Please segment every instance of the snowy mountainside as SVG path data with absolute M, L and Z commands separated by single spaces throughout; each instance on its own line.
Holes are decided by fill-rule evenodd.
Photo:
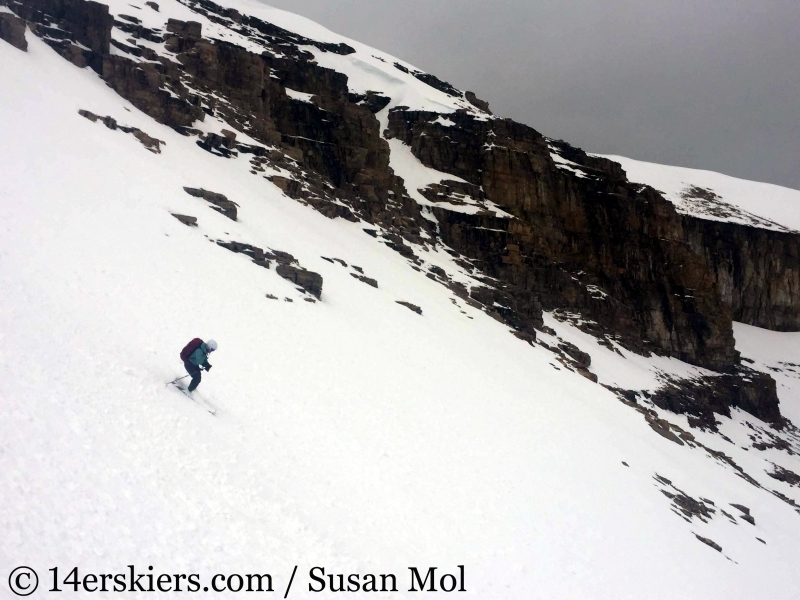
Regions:
M 662 192 L 666 198 L 674 204 L 679 212 L 709 220 L 738 223 L 754 227 L 782 231 L 795 232 L 800 230 L 800 191 L 771 184 L 748 181 L 709 171 L 654 164 L 614 155 L 604 155 L 604 157 L 621 164 L 631 181 L 649 185 Z
M 290 32 L 244 36 L 213 13 L 198 12 L 204 3 L 158 2 L 158 10 L 139 2 L 110 2 L 112 39 L 129 49 L 149 47 L 167 63 L 110 46 L 100 73 L 62 57 L 67 51 L 54 36 L 69 30 L 63 23 L 39 36 L 27 27 L 27 52 L 0 40 L 0 581 L 17 565 L 31 565 L 42 577 L 52 567 L 80 567 L 81 573 L 119 573 L 132 564 L 158 573 L 199 573 L 206 585 L 214 573 L 273 573 L 278 594 L 299 565 L 290 597 L 309 598 L 309 568 L 322 565 L 328 573 L 398 573 L 399 591 L 389 593 L 348 593 L 387 598 L 415 597 L 408 592 L 408 566 L 454 571 L 465 565 L 467 592 L 477 598 L 794 598 L 800 583 L 794 564 L 800 558 L 800 333 L 771 331 L 737 323 L 731 327 L 737 350 L 743 355 L 733 374 L 662 352 L 636 352 L 573 306 L 535 311 L 512 295 L 503 272 L 454 249 L 441 236 L 455 236 L 451 218 L 463 219 L 460 237 L 505 235 L 526 217 L 513 202 L 500 204 L 491 180 L 478 184 L 466 167 L 462 177 L 431 143 L 463 135 L 466 118 L 475 128 L 494 127 L 495 118 L 457 93 L 450 96 L 416 76 L 412 66 L 263 4 L 222 2 Z M 374 113 L 354 113 L 383 143 L 345 141 L 352 154 L 376 154 L 350 175 L 316 161 L 299 134 L 317 133 L 326 145 L 342 144 L 315 119 L 316 102 L 325 105 L 325 120 L 351 111 L 317 82 L 271 67 L 285 86 L 290 119 L 276 126 L 248 129 L 241 124 L 259 121 L 218 91 L 197 88 L 204 117 L 187 127 L 163 122 L 163 114 L 129 80 L 112 82 L 105 65 L 168 64 L 191 35 L 161 44 L 132 33 L 121 15 L 135 16 L 142 26 L 168 32 L 168 19 L 199 22 L 204 35 L 263 52 L 260 35 L 291 36 L 316 62 L 346 76 L 353 106 L 390 100 Z M 200 397 L 218 410 L 216 417 L 164 384 L 184 372 L 177 352 L 192 336 L 215 337 L 221 345 L 204 377 Z M 758 405 L 692 405 L 692 382 L 720 381 L 747 391 L 773 380 L 781 412 L 772 422 L 757 417 Z M 602 169 L 594 162 L 571 154 L 561 164 L 586 175 L 557 181 L 574 194 L 597 183 Z M 570 274 L 590 296 L 587 307 L 616 302 L 610 281 Z M 385 133 L 398 125 L 399 113 L 423 113 L 412 144 Z M 503 138 L 502 124 L 477 145 L 501 154 L 512 133 Z M 503 247 L 505 263 L 518 268 L 524 249 Z M 176 107 L 178 86 L 160 88 Z M 18 2 L 2 7 L 4 14 L 23 12 Z M 195 594 L 201 597 L 235 597 L 233 592 Z M 311 123 L 304 132 L 279 128 Z

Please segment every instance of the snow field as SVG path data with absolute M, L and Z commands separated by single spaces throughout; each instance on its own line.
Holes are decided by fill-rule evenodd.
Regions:
M 272 573 L 280 586 L 299 563 L 292 598 L 308 598 L 306 572 L 315 564 L 335 572 L 394 572 L 401 582 L 408 566 L 466 567 L 468 595 L 483 598 L 792 598 L 799 586 L 796 571 L 800 522 L 789 508 L 690 450 L 656 436 L 608 391 L 574 374 L 551 367 L 552 354 L 526 345 L 484 314 L 467 307 L 471 321 L 451 304 L 448 290 L 413 271 L 401 257 L 362 232 L 362 225 L 328 219 L 286 197 L 261 177 L 250 175 L 247 159 L 218 159 L 134 109 L 91 72 L 70 65 L 30 34 L 27 55 L 0 43 L 0 236 L 0 527 L 0 571 L 27 563 L 41 572 L 55 565 L 105 573 L 150 564 L 165 572 Z M 717 519 L 706 525 L 685 523 L 670 512 L 668 500 L 652 485 L 656 471 L 690 494 L 751 506 L 759 524 L 752 532 Z M 324 277 L 322 303 L 309 304 L 288 281 L 208 241 L 206 236 L 286 251 Z M 220 342 L 199 392 L 220 410 L 214 418 L 164 383 L 183 373 L 177 352 L 195 335 Z M 160 155 L 151 154 L 131 136 L 79 117 L 78 108 L 114 118 L 167 142 Z M 213 190 L 241 205 L 236 224 L 183 192 L 183 185 Z M 379 281 L 377 291 L 319 257 L 340 257 Z M 722 555 L 696 541 L 694 531 L 723 545 Z M 197 229 L 179 224 L 170 211 L 198 217 Z M 406 300 L 423 307 L 422 318 L 394 301 Z
M 745 180 L 710 171 L 649 163 L 620 156 L 608 155 L 604 157 L 621 164 L 630 181 L 649 185 L 662 192 L 665 198 L 674 204 L 678 212 L 694 215 L 707 220 L 727 221 L 769 229 L 800 231 L 800 191 L 776 185 Z M 683 197 L 683 193 L 692 186 L 709 190 L 719 197 L 718 203 L 729 215 L 721 216 L 694 199 Z

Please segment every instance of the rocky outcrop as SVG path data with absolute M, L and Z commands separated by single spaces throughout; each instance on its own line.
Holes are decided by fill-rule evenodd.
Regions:
M 193 227 L 197 227 L 197 218 L 192 216 L 184 215 L 175 213 L 171 213 L 173 217 L 174 217 L 182 223 L 188 226 Z
M 800 476 L 793 472 L 778 465 L 773 464 L 774 471 L 766 473 L 772 478 L 786 483 L 791 486 L 800 487 Z
M 419 315 L 422 315 L 422 310 L 420 307 L 406 301 L 396 301 L 396 303 L 401 305 L 405 307 Z
M 373 278 L 368 277 L 364 275 L 362 275 L 355 273 L 349 273 L 352 277 L 374 288 L 378 288 L 378 281 Z
M 767 375 L 740 366 L 733 373 L 682 381 L 666 385 L 649 398 L 657 407 L 677 413 L 688 415 L 690 424 L 697 427 L 713 430 L 717 429 L 715 413 L 730 417 L 730 408 L 739 408 L 766 422 L 779 426 L 783 423 L 775 381 Z
M 323 279 L 319 274 L 302 268 L 283 263 L 277 265 L 276 270 L 277 274 L 293 283 L 306 292 L 310 294 L 319 300 L 321 298 Z
M 103 55 L 109 52 L 113 19 L 109 14 L 108 6 L 91 0 L 7 0 L 7 6 L 18 16 L 28 22 L 31 30 L 70 61 L 82 67 L 89 66 L 100 73 Z
M 378 123 L 368 106 L 350 103 L 345 76 L 310 62 L 254 54 L 230 43 L 182 37 L 185 53 L 179 56 L 183 71 L 190 76 L 199 91 L 215 95 L 206 97 L 203 109 L 212 114 L 218 113 L 228 121 L 263 143 L 291 149 L 301 167 L 323 177 L 322 181 L 309 180 L 319 196 L 325 196 L 325 183 L 330 183 L 337 192 L 335 196 L 352 199 L 358 197 L 381 208 L 388 203 L 390 189 L 401 196 L 402 188 L 389 169 L 389 148 L 381 138 Z M 313 95 L 314 103 L 295 100 L 286 94 L 286 88 Z M 213 97 L 223 97 L 225 101 L 216 101 Z
M 695 533 L 695 537 L 701 542 L 719 552 L 722 552 L 722 547 L 718 544 L 712 540 L 699 535 Z
M 465 97 L 467 101 L 477 108 L 490 115 L 492 114 L 489 108 L 489 103 L 485 101 L 481 100 L 471 91 L 465 92 Z
M 0 38 L 15 47 L 23 51 L 27 51 L 27 42 L 25 38 L 25 22 L 14 15 L 0 11 Z
M 481 266 L 486 274 L 507 284 L 509 296 L 531 303 L 536 299 L 545 310 L 561 309 L 576 312 L 621 337 L 623 344 L 643 355 L 654 351 L 717 370 L 730 369 L 736 361 L 730 311 L 719 307 L 713 274 L 700 256 L 685 245 L 682 219 L 670 204 L 654 191 L 632 186 L 610 160 L 594 159 L 581 178 L 556 166 L 547 141 L 535 130 L 509 120 L 478 121 L 466 114 L 448 115 L 458 126 L 444 128 L 434 123 L 437 114 L 394 110 L 390 115 L 390 134 L 406 142 L 424 165 L 459 177 L 483 189 L 485 197 L 515 216 L 511 219 L 435 209 L 443 241 Z
M 238 215 L 238 205 L 222 194 L 212 192 L 202 189 L 184 187 L 184 191 L 190 195 L 205 200 L 211 204 L 213 209 L 216 210 L 230 219 L 236 222 Z
M 218 245 L 233 252 L 244 254 L 251 257 L 254 263 L 269 270 L 272 261 L 277 262 L 276 273 L 281 277 L 290 281 L 303 291 L 309 294 L 318 300 L 321 299 L 323 280 L 322 276 L 315 272 L 310 271 L 300 266 L 297 260 L 289 253 L 276 250 L 266 250 L 246 244 L 237 242 L 227 242 L 217 241 Z
M 123 56 L 107 54 L 103 57 L 102 68 L 102 76 L 111 87 L 135 106 L 161 123 L 174 127 L 191 126 L 195 121 L 204 119 L 205 113 L 195 104 L 199 101 L 181 84 L 179 70 L 165 60 L 159 64 L 136 62 Z
M 93 122 L 101 122 L 108 128 L 112 130 L 117 130 L 131 134 L 148 150 L 156 154 L 161 154 L 161 147 L 165 142 L 149 135 L 138 128 L 119 125 L 113 117 L 109 116 L 101 117 L 81 108 L 78 113 L 85 118 Z
M 731 308 L 733 320 L 760 327 L 780 331 L 800 331 L 800 235 L 737 224 L 705 220 L 684 216 L 684 229 L 688 243 L 692 250 L 703 257 L 714 273 L 718 295 L 721 301 Z

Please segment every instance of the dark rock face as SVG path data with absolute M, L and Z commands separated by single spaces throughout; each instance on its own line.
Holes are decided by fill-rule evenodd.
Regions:
M 382 95 L 375 92 L 368 92 L 365 94 L 359 94 L 349 93 L 348 97 L 350 102 L 367 106 L 373 114 L 379 112 L 391 102 L 391 98 Z
M 489 103 L 485 101 L 481 100 L 471 91 L 465 92 L 465 97 L 467 101 L 484 112 L 491 115 L 492 114 L 489 108 Z
M 331 217 L 355 218 L 343 203 L 357 206 L 360 217 L 390 229 L 401 229 L 406 236 L 418 239 L 421 220 L 417 206 L 405 197 L 402 182 L 389 170 L 389 146 L 380 136 L 379 124 L 373 113 L 382 108 L 390 100 L 376 93 L 351 101 L 346 76 L 310 62 L 313 57 L 292 44 L 314 45 L 326 51 L 346 54 L 353 51 L 342 45 L 323 44 L 309 40 L 253 18 L 236 14 L 204 0 L 194 7 L 197 11 L 258 39 L 276 51 L 275 57 L 267 51 L 259 55 L 219 40 L 210 41 L 200 37 L 196 26 L 176 21 L 170 22 L 167 46 L 179 53 L 177 65 L 161 59 L 162 68 L 154 66 L 145 83 L 141 73 L 124 71 L 119 78 L 107 70 L 109 82 L 125 97 L 145 95 L 137 106 L 164 123 L 187 127 L 199 111 L 219 115 L 264 144 L 277 147 L 294 162 L 289 170 L 297 174 L 295 179 L 284 182 L 287 195 L 301 199 Z M 179 120 L 162 106 L 167 97 L 155 97 L 165 84 L 186 102 L 179 106 Z M 313 103 L 299 101 L 287 96 L 286 88 L 313 95 Z M 206 96 L 201 99 L 181 90 L 181 77 Z M 281 156 L 268 156 L 266 160 L 281 161 Z
M 623 336 L 623 344 L 640 353 L 659 352 L 716 370 L 730 369 L 737 359 L 729 322 L 733 319 L 765 328 L 788 331 L 800 329 L 800 235 L 678 215 L 671 204 L 653 190 L 630 184 L 619 164 L 586 154 L 564 143 L 546 139 L 530 128 L 510 121 L 476 121 L 466 114 L 447 115 L 459 126 L 445 130 L 432 124 L 436 114 L 393 110 L 390 116 L 390 133 L 410 145 L 415 155 L 427 166 L 462 177 L 483 191 L 470 192 L 475 200 L 489 199 L 517 217 L 511 221 L 484 214 L 469 216 L 449 211 L 434 211 L 442 227 L 442 240 L 487 267 L 489 275 L 536 295 L 545 309 L 572 310 Z M 571 173 L 552 162 L 551 151 L 576 164 Z M 422 192 L 430 199 L 453 196 L 443 185 Z
M 158 29 L 151 29 L 143 26 L 138 18 L 126 15 L 119 15 L 120 19 L 114 21 L 114 26 L 129 35 L 133 40 L 144 39 L 156 43 L 161 43 L 163 40 L 163 33 Z M 148 56 L 146 52 L 149 48 L 137 46 L 139 53 L 133 52 L 138 56 L 140 54 L 149 60 L 158 60 L 157 54 L 153 53 Z M 117 45 L 117 47 L 121 47 L 112 40 L 112 44 Z
M 184 187 L 184 189 L 190 196 L 201 198 L 214 205 L 213 208 L 233 221 L 237 221 L 237 213 L 238 205 L 234 202 L 230 201 L 226 196 L 218 193 L 208 191 L 203 189 L 199 189 Z
M 321 276 L 317 273 L 287 264 L 279 264 L 276 268 L 276 272 L 282 277 L 292 282 L 319 300 L 321 297 L 323 280 Z
M 776 331 L 800 331 L 800 235 L 734 224 L 684 217 L 684 229 L 689 246 L 710 265 L 714 274 L 720 299 L 732 309 L 732 318 L 737 321 Z
M 800 487 L 800 475 L 793 472 L 778 465 L 774 465 L 774 471 L 766 473 L 772 478 L 786 483 L 792 486 Z
M 27 21 L 32 32 L 43 40 L 71 62 L 81 67 L 89 66 L 97 72 L 101 71 L 103 55 L 109 52 L 113 19 L 109 14 L 107 6 L 90 0 L 7 0 L 6 4 L 16 15 Z
M 103 57 L 102 74 L 109 86 L 139 109 L 164 124 L 175 127 L 188 127 L 197 120 L 203 120 L 206 114 L 191 102 L 190 94 L 180 83 L 180 74 L 167 64 L 138 63 L 122 56 L 108 54 Z M 178 97 L 173 96 L 167 89 L 176 93 Z
M 15 47 L 23 51 L 27 51 L 27 42 L 25 38 L 25 22 L 21 19 L 8 13 L 0 12 L 0 38 Z
M 487 274 L 509 284 L 511 296 L 528 295 L 535 297 L 546 310 L 561 309 L 577 312 L 622 336 L 623 343 L 639 353 L 658 352 L 717 370 L 730 368 L 736 359 L 729 311 L 718 305 L 713 274 L 701 258 L 685 246 L 681 219 L 672 205 L 651 190 L 637 190 L 623 178 L 617 180 L 615 164 L 599 159 L 587 160 L 589 176 L 578 178 L 558 168 L 551 157 L 547 142 L 536 130 L 510 121 L 478 121 L 465 114 L 448 115 L 458 125 L 445 130 L 430 123 L 437 117 L 430 113 L 395 111 L 390 114 L 390 133 L 406 142 L 423 164 L 483 187 L 486 197 L 517 217 L 512 219 L 435 210 L 444 243 L 479 263 Z
M 559 349 L 575 361 L 579 367 L 587 368 L 591 366 L 591 358 L 589 354 L 582 351 L 574 345 L 567 342 L 565 342 L 559 345 Z
M 113 18 L 109 15 L 108 6 L 91 0 L 26 0 L 22 3 L 11 0 L 7 4 L 17 15 L 28 21 L 40 25 L 41 29 L 37 29 L 37 34 L 55 39 L 63 39 L 64 36 L 57 34 L 54 28 L 67 32 L 72 39 L 87 47 L 94 53 L 103 54 L 109 51 Z
M 441 80 L 435 76 L 421 71 L 410 69 L 398 62 L 394 63 L 394 67 L 404 73 L 410 74 L 419 80 L 440 91 L 451 96 L 457 97 L 461 97 L 461 92 L 447 82 Z
M 199 41 L 202 36 L 202 27 L 201 23 L 192 21 L 186 22 L 170 18 L 167 23 L 167 31 L 174 34 L 177 39 L 185 38 L 188 41 Z M 171 37 L 166 40 L 170 41 Z
M 715 413 L 730 417 L 730 407 L 737 407 L 764 421 L 778 425 L 782 423 L 775 381 L 769 376 L 740 366 L 734 373 L 688 381 L 682 381 L 677 385 L 667 385 L 650 398 L 656 406 L 672 412 L 689 415 L 690 424 L 706 429 L 716 430 Z

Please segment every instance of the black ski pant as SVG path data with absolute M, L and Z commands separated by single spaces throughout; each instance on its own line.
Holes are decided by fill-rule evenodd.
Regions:
M 191 392 L 197 388 L 201 381 L 201 370 L 199 367 L 188 361 L 184 361 L 184 366 L 186 370 L 192 377 L 191 382 L 188 388 L 188 391 Z

